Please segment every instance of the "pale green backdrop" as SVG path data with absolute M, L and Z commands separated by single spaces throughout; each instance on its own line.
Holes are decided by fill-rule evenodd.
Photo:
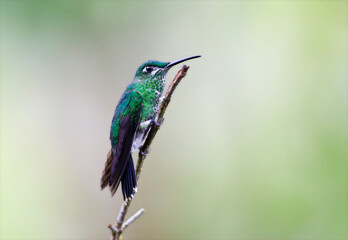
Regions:
M 108 135 L 113 112 L 119 98 L 140 64 L 149 59 L 168 61 L 200 53 L 203 57 L 186 63 L 192 68 L 175 93 L 167 111 L 164 124 L 154 141 L 151 153 L 146 160 L 139 185 L 139 191 L 130 209 L 131 214 L 143 206 L 147 212 L 125 232 L 124 239 L 288 239 L 301 240 L 348 239 L 348 1 L 140 1 L 54 0 L 44 1 L 0 0 L 1 155 L 0 238 L 5 239 L 63 240 L 68 239 L 108 239 L 110 233 L 105 224 L 114 222 L 121 200 L 120 192 L 112 199 L 108 191 L 100 191 L 99 183 L 106 156 L 110 146 Z M 168 79 L 172 79 L 179 66 L 170 71 Z

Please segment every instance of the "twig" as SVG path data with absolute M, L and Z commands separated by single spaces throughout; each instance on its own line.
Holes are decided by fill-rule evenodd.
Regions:
M 151 143 L 164 120 L 163 117 L 172 95 L 177 86 L 180 82 L 186 75 L 189 68 L 188 66 L 184 65 L 179 70 L 175 77 L 169 86 L 162 101 L 158 112 L 156 117 L 158 124 L 152 124 L 144 144 L 140 149 L 136 168 L 136 176 L 137 180 L 139 179 L 143 163 L 145 159 L 148 152 L 149 152 Z M 123 230 L 127 227 L 139 217 L 143 214 L 144 210 L 145 209 L 141 209 L 137 212 L 125 222 L 124 221 L 127 212 L 132 199 L 122 204 L 118 214 L 117 220 L 114 226 L 110 224 L 108 226 L 112 233 L 111 240 L 117 240 L 121 239 L 122 234 Z
M 145 210 L 142 208 L 139 210 L 125 222 L 123 223 L 122 228 L 124 230 L 138 218 L 143 214 Z

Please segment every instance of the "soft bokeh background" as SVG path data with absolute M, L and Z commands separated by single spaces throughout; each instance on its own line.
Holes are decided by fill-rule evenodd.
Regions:
M 110 233 L 105 224 L 114 221 L 121 202 L 121 193 L 111 199 L 109 191 L 100 191 L 99 183 L 106 156 L 110 147 L 108 136 L 113 112 L 119 98 L 140 64 L 149 59 L 168 61 L 200 53 L 202 57 L 186 63 L 191 66 L 187 76 L 179 86 L 167 111 L 165 123 L 156 137 L 151 152 L 144 165 L 138 192 L 129 213 L 133 213 L 143 206 L 147 213 L 127 230 L 125 239 L 348 239 L 348 1 L 104 1 L 9 1 L 1 0 L 0 10 L 1 18 L 0 46 L 1 86 L 1 239 L 108 239 Z M 168 80 L 172 79 L 179 66 L 169 72 Z

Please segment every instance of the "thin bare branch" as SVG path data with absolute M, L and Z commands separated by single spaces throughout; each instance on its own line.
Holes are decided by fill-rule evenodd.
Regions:
M 126 221 L 123 223 L 122 228 L 124 230 L 138 218 L 143 214 L 145 210 L 143 209 L 145 208 L 142 208 L 139 210 L 132 216 Z

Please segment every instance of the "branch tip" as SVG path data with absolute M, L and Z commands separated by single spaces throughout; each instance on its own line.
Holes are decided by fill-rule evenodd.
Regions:
M 139 210 L 125 222 L 124 222 L 122 226 L 122 230 L 126 229 L 130 224 L 131 224 L 143 214 L 145 210 L 142 208 Z

